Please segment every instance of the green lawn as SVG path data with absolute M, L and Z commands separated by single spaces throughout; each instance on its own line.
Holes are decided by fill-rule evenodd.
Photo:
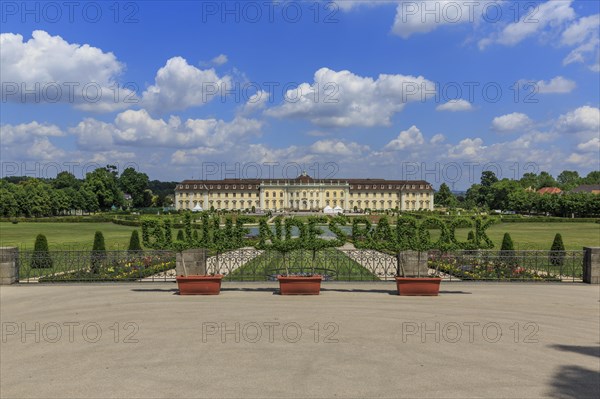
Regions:
M 107 223 L 47 223 L 37 222 L 27 223 L 21 222 L 17 224 L 2 222 L 0 225 L 0 246 L 19 246 L 22 250 L 33 249 L 36 235 L 40 233 L 46 235 L 50 249 L 80 250 L 91 249 L 93 245 L 94 235 L 96 231 L 101 231 L 104 236 L 107 250 L 127 249 L 131 232 L 137 228 Z
M 37 234 L 41 233 L 46 235 L 51 249 L 91 249 L 95 231 L 102 231 L 106 240 L 107 249 L 127 249 L 130 233 L 136 228 L 109 223 L 29 223 L 21 222 L 16 224 L 0 222 L 0 246 L 18 245 L 21 249 L 33 249 L 35 238 Z M 515 245 L 515 249 L 536 249 L 549 250 L 556 232 L 561 232 L 566 249 L 580 249 L 584 246 L 600 246 L 600 224 L 592 223 L 572 223 L 502 223 L 491 226 L 487 231 L 489 236 L 499 250 L 503 234 L 509 231 Z M 457 238 L 466 239 L 467 229 L 457 230 Z M 176 237 L 177 232 L 175 229 L 172 237 Z
M 286 254 L 284 260 L 281 254 L 276 251 L 268 251 L 251 260 L 225 278 L 237 281 L 264 281 L 277 275 L 286 273 L 286 263 L 290 273 L 311 273 L 313 264 L 312 251 L 302 250 L 296 250 Z M 379 280 L 376 276 L 367 269 L 359 264 L 337 249 L 329 248 L 317 252 L 314 261 L 315 273 L 325 275 L 333 279 L 347 281 L 356 280 L 360 281 Z
M 592 223 L 499 223 L 488 228 L 486 232 L 495 245 L 495 249 L 500 249 L 504 233 L 508 232 L 510 234 L 516 249 L 525 250 L 529 249 L 534 250 L 550 250 L 554 237 L 556 233 L 561 233 L 565 249 L 579 250 L 586 246 L 600 246 L 600 224 Z M 457 238 L 466 239 L 468 233 L 467 229 L 457 230 Z

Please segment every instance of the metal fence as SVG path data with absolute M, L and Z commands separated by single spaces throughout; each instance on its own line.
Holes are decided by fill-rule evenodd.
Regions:
M 327 281 L 393 281 L 398 273 L 396 256 L 372 250 L 346 250 L 330 248 L 317 251 L 297 250 L 285 253 L 257 250 L 253 248 L 243 248 L 232 251 L 207 256 L 206 263 L 208 273 L 223 274 L 226 281 L 263 281 L 274 280 L 278 274 L 322 274 Z M 47 253 L 37 254 L 32 251 L 20 251 L 18 262 L 20 282 L 138 281 L 146 282 L 175 280 L 176 253 L 172 251 L 108 251 L 104 252 L 86 251 L 51 251 Z M 583 273 L 583 251 L 501 251 L 478 250 L 474 251 L 456 251 L 444 253 L 433 251 L 423 255 L 427 263 L 424 274 L 439 274 L 445 281 L 493 280 L 498 281 L 581 281 Z
M 93 281 L 166 281 L 175 277 L 175 252 L 169 251 L 53 251 L 45 253 L 38 253 L 31 251 L 19 251 L 18 265 L 20 282 L 70 282 Z

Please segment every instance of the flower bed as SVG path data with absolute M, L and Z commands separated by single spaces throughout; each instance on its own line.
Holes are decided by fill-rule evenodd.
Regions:
M 493 260 L 471 259 L 467 262 L 462 261 L 458 258 L 446 257 L 448 258 L 429 260 L 428 264 L 431 269 L 439 268 L 438 270 L 464 280 L 528 280 L 551 281 L 561 281 L 558 277 L 543 271 L 530 270 L 515 263 Z
M 94 273 L 88 268 L 78 270 L 39 278 L 39 282 L 83 281 L 114 281 L 135 280 L 154 275 L 175 268 L 175 259 L 171 256 L 142 256 L 126 260 L 103 264 L 100 268 L 98 273 Z

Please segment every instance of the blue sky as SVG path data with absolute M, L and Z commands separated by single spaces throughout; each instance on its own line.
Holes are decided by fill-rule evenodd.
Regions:
M 445 181 L 460 190 L 478 179 L 483 169 L 495 170 L 501 177 L 519 177 L 523 172 L 577 170 L 582 174 L 600 168 L 599 2 L 593 1 L 528 1 L 442 1 L 314 2 L 157 2 L 81 2 L 71 10 L 64 3 L 2 2 L 1 76 L 2 84 L 1 138 L 2 175 L 26 174 L 52 177 L 56 170 L 72 170 L 79 177 L 88 169 L 102 165 L 134 166 L 157 179 L 241 177 L 293 177 L 301 168 L 318 177 L 345 177 L 424 178 L 437 186 Z

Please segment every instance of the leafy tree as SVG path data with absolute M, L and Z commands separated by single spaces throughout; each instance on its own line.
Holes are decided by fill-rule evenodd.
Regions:
M 489 209 L 495 209 L 506 210 L 510 208 L 510 194 L 522 190 L 518 182 L 506 178 L 492 184 L 489 191 L 488 203 Z
M 566 170 L 562 172 L 557 176 L 557 181 L 560 188 L 564 191 L 569 191 L 576 187 L 580 184 L 581 179 L 577 171 L 570 171 Z
M 122 206 L 124 202 L 123 192 L 119 189 L 117 180 L 116 173 L 112 168 L 108 167 L 106 168 L 99 168 L 86 174 L 84 185 L 84 189 L 89 190 L 96 195 L 98 205 L 101 210 L 108 210 L 113 206 Z
M 580 184 L 600 184 L 600 171 L 592 171 L 584 178 L 582 180 Z
M 11 217 L 17 216 L 20 212 L 19 209 L 19 205 L 12 190 L 2 187 L 4 188 L 0 188 L 0 216 Z
M 449 186 L 446 183 L 442 183 L 437 193 L 435 193 L 435 204 L 440 204 L 438 205 L 453 207 L 457 205 L 457 201 L 454 195 L 450 190 Z
M 50 255 L 48 247 L 48 243 L 45 235 L 41 234 L 38 234 L 35 241 L 34 250 L 32 255 L 31 264 L 31 268 L 53 268 L 53 261 Z
M 543 171 L 538 175 L 538 179 L 536 187 L 538 189 L 545 187 L 553 187 L 557 185 L 556 181 L 553 177 L 552 175 L 545 171 Z
M 77 179 L 74 175 L 66 171 L 64 171 L 57 174 L 56 178 L 53 180 L 52 185 L 55 189 L 62 189 L 69 188 L 78 189 L 81 185 L 81 181 Z
M 91 272 L 95 274 L 99 273 L 102 263 L 106 260 L 107 256 L 104 237 L 101 231 L 96 231 L 95 234 L 93 247 L 91 255 Z
M 492 185 L 498 181 L 498 179 L 493 171 L 483 171 L 481 177 L 481 185 L 484 187 L 491 187 Z
M 523 175 L 519 181 L 520 185 L 525 189 L 530 188 L 535 189 L 537 186 L 538 182 L 538 178 L 537 174 L 529 172 L 524 174 Z
M 124 170 L 118 181 L 119 187 L 122 191 L 131 195 L 132 197 L 132 205 L 135 207 L 145 207 L 150 205 L 151 201 L 151 192 L 146 193 L 149 183 L 149 178 L 145 173 L 137 172 L 134 168 L 130 167 Z
M 562 238 L 561 234 L 557 233 L 554 238 L 551 248 L 550 257 L 550 264 L 557 266 L 563 266 L 564 262 L 565 254 L 565 249 Z

